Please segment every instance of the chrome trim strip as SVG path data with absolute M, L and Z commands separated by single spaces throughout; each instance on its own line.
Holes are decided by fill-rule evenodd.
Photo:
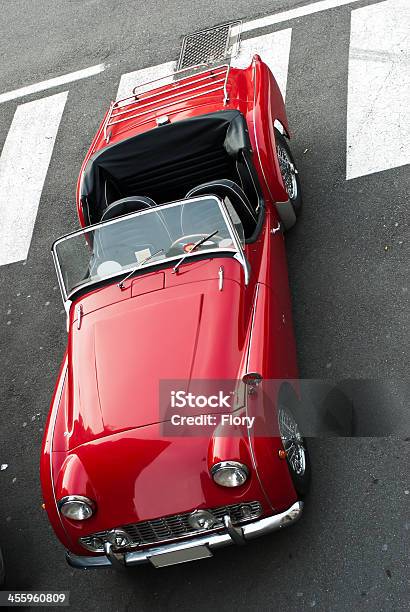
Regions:
M 231 217 L 228 212 L 224 203 L 218 197 L 217 199 L 219 200 L 221 211 L 226 222 L 228 226 L 231 231 L 231 237 L 233 241 L 237 251 L 234 256 L 235 260 L 236 258 L 242 266 L 244 270 L 245 281 L 245 285 L 249 285 L 250 273 L 250 267 L 246 257 L 244 249 L 242 245 L 238 234 L 235 228 Z
M 258 299 L 260 286 L 259 282 L 256 284 L 254 302 L 253 301 L 252 317 L 250 331 L 249 340 L 247 350 L 246 366 L 245 371 L 241 374 L 241 380 L 245 374 L 249 372 L 249 366 L 251 350 L 253 337 L 254 328 L 256 313 Z
M 238 252 L 234 255 L 234 259 L 236 259 L 242 266 L 244 270 L 245 279 L 245 285 L 249 285 L 250 273 L 250 267 L 248 262 L 244 253 L 240 253 Z
M 66 355 L 63 367 L 64 372 L 62 372 L 60 378 L 59 385 L 54 403 L 56 406 L 55 413 L 52 425 L 50 429 L 51 436 L 50 447 L 50 475 L 53 497 L 61 525 L 65 533 L 68 535 L 66 531 L 65 526 L 58 508 L 58 503 L 56 498 L 55 491 L 52 462 L 54 434 L 56 422 L 60 406 L 62 393 L 65 383 L 68 370 L 68 356 Z
M 183 542 L 170 544 L 133 552 L 125 553 L 124 557 L 125 565 L 130 566 L 148 562 L 152 556 L 159 554 L 184 550 L 198 546 L 204 545 L 214 549 L 234 543 L 228 532 L 211 535 L 207 535 L 192 539 Z M 281 513 L 249 523 L 241 527 L 245 541 L 255 538 L 291 525 L 299 519 L 302 513 L 303 507 L 303 502 L 297 501 L 289 508 Z M 83 569 L 87 568 L 110 567 L 111 563 L 106 555 L 96 556 L 80 556 L 74 555 L 67 551 L 66 554 L 66 559 L 69 565 L 73 567 Z
M 251 327 L 250 332 L 248 347 L 245 372 L 242 373 L 241 379 L 245 374 L 249 372 L 249 366 L 252 343 L 254 328 L 258 298 L 259 295 L 260 283 L 256 283 L 255 294 L 252 313 Z M 249 448 L 252 462 L 255 473 L 258 480 L 259 485 L 264 495 L 267 502 L 270 506 L 273 511 L 274 508 L 266 491 L 264 487 L 257 468 L 257 464 L 252 442 L 251 434 L 251 430 L 248 426 L 247 431 L 249 444 Z M 246 401 L 245 409 L 246 411 L 246 416 L 249 416 L 248 409 L 248 402 Z

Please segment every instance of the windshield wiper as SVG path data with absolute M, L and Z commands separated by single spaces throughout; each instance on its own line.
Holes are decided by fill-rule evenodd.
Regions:
M 117 285 L 121 290 L 124 288 L 124 282 L 131 276 L 147 262 L 157 255 L 164 251 L 164 249 L 162 248 L 150 255 L 145 258 L 124 277 Z
M 173 273 L 176 273 L 181 265 L 187 257 L 201 245 L 214 236 L 218 233 L 218 230 L 215 230 L 195 243 L 189 251 L 185 253 L 182 257 L 176 264 L 173 268 Z

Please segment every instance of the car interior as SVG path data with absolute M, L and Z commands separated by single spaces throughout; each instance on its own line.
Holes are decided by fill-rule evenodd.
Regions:
M 246 122 L 242 114 L 236 110 L 225 110 L 159 126 L 146 132 L 107 146 L 91 156 L 84 171 L 80 189 L 81 206 L 87 224 L 94 224 L 168 202 L 205 195 L 215 195 L 224 200 L 235 225 L 242 224 L 246 240 L 251 239 L 258 227 L 258 221 L 264 209 L 262 194 L 255 169 L 252 164 L 251 147 Z M 189 235 L 189 221 L 187 213 L 183 230 Z

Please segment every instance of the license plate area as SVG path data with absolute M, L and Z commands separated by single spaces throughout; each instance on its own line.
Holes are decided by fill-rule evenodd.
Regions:
M 211 557 L 213 556 L 211 550 L 205 545 L 200 545 L 198 546 L 194 546 L 187 548 L 163 553 L 155 554 L 149 557 L 149 560 L 154 567 L 158 568 L 198 560 L 205 558 Z

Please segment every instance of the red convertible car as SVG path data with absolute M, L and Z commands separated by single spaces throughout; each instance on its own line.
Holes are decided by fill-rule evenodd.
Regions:
M 240 543 L 289 525 L 300 517 L 310 478 L 309 456 L 291 404 L 298 399 L 296 354 L 283 232 L 294 224 L 301 205 L 300 182 L 287 142 L 289 129 L 282 96 L 272 74 L 257 54 L 245 70 L 226 65 L 176 74 L 172 83 L 154 82 L 111 105 L 83 162 L 77 189 L 78 214 L 82 228 L 55 241 L 52 251 L 67 315 L 68 342 L 51 405 L 42 448 L 41 475 L 45 507 L 54 531 L 67 550 L 67 563 L 78 568 L 130 566 L 144 562 L 160 567 L 211 556 L 217 547 Z M 235 382 L 235 401 L 230 403 L 221 394 L 222 415 L 211 401 L 191 392 L 202 381 Z M 257 428 L 268 412 L 272 429 Z M 161 384 L 173 387 L 165 404 Z M 266 402 L 264 387 L 270 380 L 273 385 Z M 171 405 L 186 406 L 171 414 Z

